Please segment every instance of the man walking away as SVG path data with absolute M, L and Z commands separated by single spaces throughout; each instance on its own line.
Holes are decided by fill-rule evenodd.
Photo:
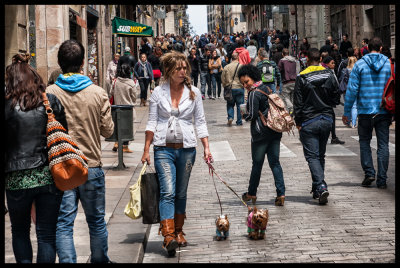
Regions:
M 279 69 L 276 63 L 273 61 L 268 60 L 268 54 L 265 50 L 261 52 L 260 57 L 261 60 L 258 62 L 257 67 L 259 70 L 261 74 L 263 84 L 269 87 L 272 91 L 274 93 L 278 91 L 280 93 L 281 78 L 281 74 Z
M 239 57 L 239 63 L 243 65 L 250 64 L 251 60 L 249 53 L 249 52 L 244 46 L 245 42 L 243 39 L 239 39 L 237 42 L 238 46 L 234 51 L 234 52 L 238 53 Z
M 81 202 L 89 228 L 91 256 L 91 263 L 109 263 L 108 250 L 108 234 L 105 219 L 105 176 L 102 169 L 101 154 L 101 136 L 108 138 L 113 134 L 114 124 L 111 115 L 111 106 L 106 91 L 100 87 L 93 84 L 91 80 L 86 76 L 78 74 L 84 62 L 84 56 L 85 50 L 81 43 L 74 40 L 67 40 L 61 44 L 58 53 L 58 62 L 63 72 L 54 84 L 46 88 L 46 92 L 56 95 L 63 105 L 65 110 L 69 133 L 80 149 L 88 159 L 88 179 L 86 183 L 72 190 L 64 191 L 63 197 L 59 213 L 56 234 L 56 247 L 60 263 L 76 263 L 77 260 L 73 237 L 74 222 L 78 212 L 78 202 Z
M 238 76 L 238 72 L 240 68 L 241 64 L 239 63 L 238 58 L 239 57 L 238 53 L 232 53 L 232 62 L 226 66 L 223 70 L 222 75 L 222 83 L 223 87 L 230 85 L 232 85 L 232 90 L 233 102 L 227 102 L 228 126 L 231 126 L 234 118 L 234 106 L 236 105 L 237 112 L 237 116 L 236 125 L 242 125 L 242 117 L 240 111 L 240 105 L 244 103 L 244 87 L 243 89 Z
M 358 130 L 360 149 L 360 155 L 361 165 L 365 175 L 362 185 L 366 187 L 371 185 L 377 175 L 376 186 L 380 189 L 387 189 L 387 173 L 389 162 L 389 127 L 391 124 L 392 115 L 381 106 L 382 97 L 386 83 L 391 75 L 391 69 L 390 60 L 385 55 L 381 54 L 382 42 L 380 38 L 374 37 L 369 41 L 368 48 L 370 52 L 355 63 L 349 78 L 347 89 L 345 97 L 344 112 L 342 119 L 344 124 L 348 124 L 352 106 L 357 98 L 358 124 Z M 374 128 L 378 145 L 377 152 L 377 158 L 378 170 L 376 175 L 374 168 L 370 144 Z
M 119 73 L 121 72 L 121 68 L 122 64 L 126 63 L 127 65 L 128 63 L 131 68 L 131 73 L 133 73 L 133 69 L 136 64 L 136 60 L 135 58 L 131 53 L 130 47 L 126 47 L 125 50 L 125 54 L 119 58 L 117 65 L 117 71 L 115 71 Z
M 292 115 L 293 109 L 293 95 L 296 77 L 300 70 L 300 64 L 298 60 L 294 57 L 289 55 L 289 49 L 285 48 L 282 50 L 283 58 L 279 61 L 278 66 L 280 70 L 282 79 L 282 92 L 281 94 L 283 99 L 290 114 Z
M 340 98 L 337 81 L 332 72 L 319 65 L 320 57 L 319 49 L 311 48 L 308 52 L 308 67 L 297 76 L 294 91 L 294 110 L 295 122 L 299 132 L 305 158 L 308 163 L 312 178 L 312 191 L 314 199 L 319 199 L 319 204 L 327 204 L 329 192 L 324 173 L 326 147 L 334 118 L 333 106 L 339 104 Z

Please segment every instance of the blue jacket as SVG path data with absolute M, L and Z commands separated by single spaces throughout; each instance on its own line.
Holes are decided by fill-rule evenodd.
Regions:
M 355 100 L 357 99 L 357 106 L 358 114 L 387 114 L 388 112 L 382 108 L 380 106 L 384 88 L 391 74 L 390 60 L 385 55 L 378 53 L 369 53 L 356 62 L 353 68 L 349 78 L 345 99 L 344 110 L 344 116 L 350 117 L 351 113 L 351 109 Z
M 145 77 L 144 76 L 144 71 L 139 59 L 134 68 L 134 74 L 137 79 Z M 147 60 L 146 62 L 146 66 L 148 75 L 150 80 L 154 80 L 153 70 L 151 65 Z

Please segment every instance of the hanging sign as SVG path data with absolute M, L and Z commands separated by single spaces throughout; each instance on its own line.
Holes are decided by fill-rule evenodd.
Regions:
M 113 34 L 117 34 L 119 36 L 137 36 L 141 37 L 148 36 L 153 36 L 153 31 L 152 27 L 129 20 L 117 17 L 113 17 L 115 18 L 112 21 L 112 32 Z

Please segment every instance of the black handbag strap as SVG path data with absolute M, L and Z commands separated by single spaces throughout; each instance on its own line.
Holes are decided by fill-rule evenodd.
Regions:
M 233 76 L 232 81 L 230 84 L 232 86 L 234 79 L 236 75 L 237 70 L 240 64 L 239 62 L 236 68 Z

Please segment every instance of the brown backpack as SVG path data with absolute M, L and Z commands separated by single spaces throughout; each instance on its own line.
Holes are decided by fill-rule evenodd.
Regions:
M 259 110 L 259 115 L 264 126 L 266 126 L 273 130 L 277 132 L 287 132 L 289 135 L 291 130 L 294 135 L 293 129 L 295 125 L 295 123 L 293 119 L 288 112 L 283 101 L 278 94 L 273 93 L 268 95 L 263 90 L 256 89 L 256 91 L 260 92 L 268 97 L 268 102 L 270 107 L 268 111 L 268 115 L 267 119 Z

